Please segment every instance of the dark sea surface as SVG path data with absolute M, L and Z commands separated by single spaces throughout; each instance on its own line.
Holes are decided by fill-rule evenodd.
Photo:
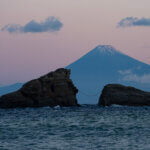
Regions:
M 67 108 L 50 108 L 48 107 L 44 108 L 40 108 L 32 109 L 34 108 L 18 109 L 0 110 L 0 150 L 110 150 L 150 150 L 150 107 L 123 107 L 119 106 L 105 107 L 100 107 L 92 105 L 84 105 L 83 107 Z

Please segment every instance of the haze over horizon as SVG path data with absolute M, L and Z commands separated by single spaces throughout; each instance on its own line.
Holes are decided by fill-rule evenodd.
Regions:
M 44 2 L 40 0 L 31 0 L 29 1 L 25 0 L 19 1 L 21 0 L 0 0 L 0 22 L 1 20 L 0 29 L 0 85 L 6 85 L 18 82 L 25 82 L 29 80 L 61 67 L 65 67 L 75 61 L 98 45 L 111 45 L 121 52 L 146 63 L 150 65 L 150 46 L 149 42 L 150 36 L 150 1 L 146 0 L 140 1 L 142 0 L 116 0 L 114 3 L 114 0 L 83 0 L 79 1 L 71 0 L 45 0 Z

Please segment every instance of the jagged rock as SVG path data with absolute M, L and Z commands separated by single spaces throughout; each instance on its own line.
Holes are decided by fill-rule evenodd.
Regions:
M 134 106 L 150 106 L 150 92 L 145 92 L 141 90 L 137 89 L 133 87 L 120 85 L 118 84 L 109 84 L 105 86 L 99 99 L 99 101 L 98 105 L 107 106 L 109 106 L 113 104 L 123 105 Z
M 9 94 L 3 95 L 5 96 L 0 97 L 0 108 L 8 108 L 27 107 L 38 107 L 49 106 L 53 107 L 58 105 L 61 106 L 78 106 L 76 95 L 78 91 L 76 87 L 73 84 L 70 78 L 70 70 L 61 68 L 53 72 L 51 72 L 37 79 L 33 80 L 30 81 L 23 85 L 23 87 L 19 90 L 15 92 Z

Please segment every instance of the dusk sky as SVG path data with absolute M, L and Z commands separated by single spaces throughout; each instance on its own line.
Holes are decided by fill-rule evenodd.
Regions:
M 57 68 L 66 66 L 79 58 L 98 45 L 111 45 L 122 52 L 143 62 L 150 64 L 150 0 L 0 0 L 0 72 L 0 85 L 6 85 L 18 82 L 24 82 L 49 72 Z

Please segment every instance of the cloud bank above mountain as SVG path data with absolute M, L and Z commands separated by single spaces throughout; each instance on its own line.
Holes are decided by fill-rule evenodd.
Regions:
M 144 18 L 130 17 L 126 17 L 128 18 L 124 18 L 118 23 L 118 27 L 125 27 L 140 26 L 147 26 L 148 27 L 149 26 L 150 28 L 150 18 L 146 18 L 142 17 Z
M 61 21 L 53 16 L 52 16 L 50 17 L 49 17 L 43 21 L 41 22 L 37 22 L 34 20 L 32 20 L 23 26 L 16 24 L 9 24 L 4 26 L 1 30 L 4 31 L 8 31 L 10 33 L 30 33 L 28 32 L 32 33 L 47 32 L 55 32 L 60 30 L 61 29 L 63 25 Z

